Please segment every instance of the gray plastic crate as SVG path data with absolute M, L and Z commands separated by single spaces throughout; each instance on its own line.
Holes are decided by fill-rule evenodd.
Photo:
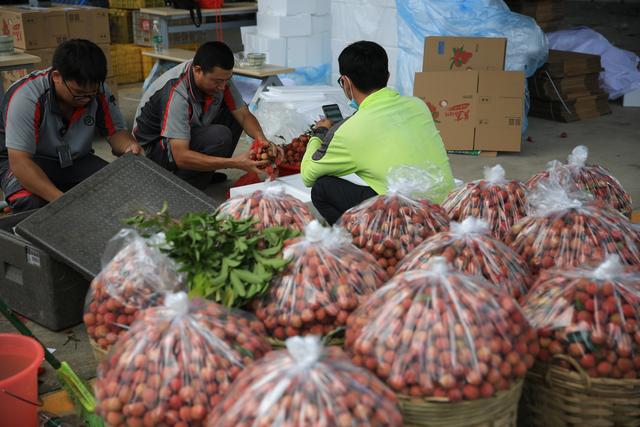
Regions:
M 13 233 L 13 227 L 31 215 L 35 211 L 30 211 L 0 218 L 0 295 L 10 308 L 33 321 L 49 329 L 56 331 L 68 328 L 81 322 L 85 297 L 90 282 L 74 270 L 50 257 L 48 253 L 35 247 L 26 240 Z

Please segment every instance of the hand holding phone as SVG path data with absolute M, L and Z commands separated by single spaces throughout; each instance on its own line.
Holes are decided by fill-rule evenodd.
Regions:
M 338 105 L 336 104 L 331 104 L 327 105 L 323 105 L 322 108 L 324 114 L 326 118 L 335 124 L 336 123 L 343 120 L 343 118 L 340 110 Z

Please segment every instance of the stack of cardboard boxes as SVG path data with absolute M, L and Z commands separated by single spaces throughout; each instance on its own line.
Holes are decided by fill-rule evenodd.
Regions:
M 243 27 L 241 33 L 245 53 L 265 53 L 267 63 L 296 68 L 308 66 L 312 67 L 331 63 L 330 46 L 330 37 L 331 26 L 330 3 L 326 0 L 258 0 L 257 26 L 251 27 Z
M 74 38 L 80 38 L 87 39 L 99 45 L 107 57 L 108 75 L 107 85 L 113 82 L 113 69 L 111 65 L 111 54 L 109 24 L 107 10 L 102 8 L 77 6 L 64 7 L 60 6 L 45 8 L 32 8 L 28 6 L 6 6 L 0 8 L 0 20 L 2 24 L 2 33 L 13 37 L 15 48 L 20 51 L 41 57 L 41 62 L 36 64 L 36 68 L 45 68 L 51 66 L 53 55 L 56 47 L 63 41 Z M 11 81 L 5 81 L 5 87 L 12 83 Z
M 504 71 L 506 47 L 507 39 L 501 38 L 428 37 L 425 41 L 423 71 L 415 74 L 414 96 L 421 98 L 428 106 L 439 130 L 447 150 L 473 150 L 489 152 L 519 152 L 521 148 L 522 121 L 524 110 L 523 100 L 525 85 L 524 73 L 520 71 Z
M 600 116 L 611 112 L 608 100 L 608 94 L 600 88 L 599 75 L 602 70 L 600 56 L 573 52 L 550 50 L 548 61 L 529 81 L 529 87 L 531 98 L 531 104 L 530 115 L 565 122 L 572 122 Z
M 550 32 L 560 29 L 565 15 L 565 4 L 564 0 L 507 0 L 506 2 L 512 11 L 534 18 L 543 31 Z

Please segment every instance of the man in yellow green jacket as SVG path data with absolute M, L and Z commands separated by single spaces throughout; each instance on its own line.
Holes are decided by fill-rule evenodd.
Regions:
M 321 215 L 331 224 L 337 221 L 343 212 L 369 198 L 387 191 L 386 177 L 391 168 L 404 165 L 440 170 L 446 183 L 440 193 L 431 195 L 434 202 L 441 203 L 454 185 L 450 165 L 442 140 L 427 106 L 418 98 L 401 96 L 395 91 L 386 87 L 389 76 L 387 55 L 384 49 L 374 42 L 360 41 L 350 45 L 343 50 L 338 59 L 341 77 L 338 81 L 348 99 L 357 112 L 345 120 L 334 124 L 326 119 L 318 122 L 314 135 L 309 142 L 301 166 L 301 175 L 305 185 L 312 188 L 311 194 L 312 202 Z M 338 177 L 356 173 L 368 186 L 358 185 Z

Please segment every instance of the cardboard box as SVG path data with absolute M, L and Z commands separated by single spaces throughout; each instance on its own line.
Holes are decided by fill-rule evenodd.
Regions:
M 165 0 L 109 0 L 109 8 L 126 9 L 130 9 L 134 10 L 137 9 L 146 8 L 165 7 Z
M 36 69 L 42 69 L 47 68 L 52 66 L 52 61 L 56 48 L 47 48 L 45 49 L 21 50 L 18 51 L 23 52 L 40 57 L 42 61 L 36 65 Z M 108 44 L 104 45 L 98 45 L 103 51 L 105 55 L 107 62 L 107 76 L 113 75 L 113 69 L 111 57 L 111 46 Z
M 550 50 L 547 62 L 542 69 L 547 71 L 552 78 L 561 78 L 602 72 L 601 59 L 599 55 L 595 55 L 575 52 L 554 50 Z
M 572 100 L 579 97 L 602 93 L 599 80 L 599 73 L 595 73 L 562 78 L 551 78 L 543 72 L 536 74 L 527 80 L 531 97 L 552 100 L 559 100 L 561 98 L 565 100 Z
M 607 92 L 597 95 L 592 95 L 578 98 L 574 100 L 562 103 L 559 101 L 532 99 L 531 106 L 529 113 L 531 116 L 543 118 L 561 122 L 573 122 L 597 117 L 611 113 Z
M 462 37 L 427 37 L 425 40 L 423 66 L 423 71 L 464 71 L 468 70 L 485 71 L 500 71 L 504 69 L 507 42 L 507 38 L 484 38 Z
M 257 12 L 257 18 L 258 34 L 276 38 L 298 36 L 305 36 L 311 34 L 311 14 L 303 14 L 292 16 L 278 16 Z
M 0 81 L 2 82 L 2 86 L 6 92 L 9 88 L 9 87 L 32 71 L 33 71 L 33 67 L 24 67 L 10 70 L 0 71 Z
M 109 18 L 107 9 L 94 7 L 82 6 L 75 6 L 73 7 L 56 7 L 65 11 L 68 31 L 68 35 L 70 39 L 77 38 L 89 40 L 97 44 L 110 44 Z
M 14 47 L 26 50 L 49 48 L 53 48 L 64 41 L 68 39 L 68 32 L 65 11 L 54 8 L 33 8 L 26 6 L 9 6 L 0 8 L 0 18 L 2 22 L 2 33 L 5 35 L 11 35 L 14 39 Z
M 446 149 L 451 150 L 521 151 L 521 133 L 523 110 L 524 84 L 524 73 L 512 71 L 471 71 L 464 73 L 442 71 L 416 73 L 414 88 L 414 96 L 418 97 L 426 103 L 442 136 Z

